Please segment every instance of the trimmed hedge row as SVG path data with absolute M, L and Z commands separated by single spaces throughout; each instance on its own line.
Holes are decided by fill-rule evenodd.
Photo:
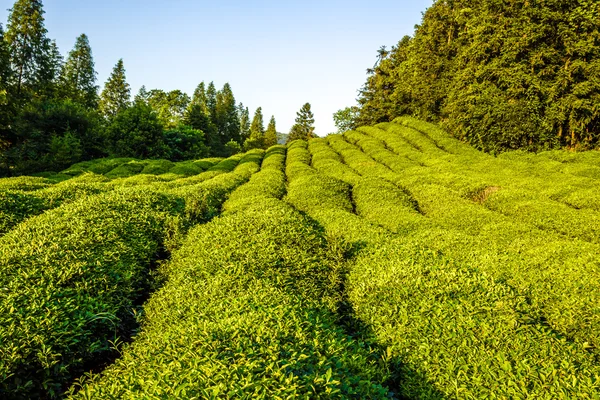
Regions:
M 283 171 L 285 164 L 286 147 L 282 145 L 276 145 L 267 150 L 263 159 L 260 172 L 252 175 L 249 182 L 243 185 L 231 194 L 223 206 L 223 210 L 229 212 L 243 210 L 252 204 L 264 199 L 280 199 L 284 196 L 286 191 L 285 182 L 285 175 Z
M 135 326 L 135 315 L 139 299 L 146 294 L 150 286 L 150 267 L 156 259 L 164 257 L 165 248 L 176 245 L 173 240 L 181 240 L 181 230 L 191 223 L 187 216 L 201 215 L 206 219 L 213 215 L 228 193 L 257 170 L 262 155 L 260 151 L 248 153 L 233 173 L 221 173 L 215 180 L 187 186 L 191 191 L 184 197 L 148 189 L 150 185 L 119 189 L 97 195 L 88 195 L 24 222 L 0 239 L 0 286 L 6 296 L 0 297 L 0 314 L 5 318 L 0 325 L 0 391 L 9 398 L 57 397 L 66 389 L 65 385 L 113 352 L 112 347 Z M 34 193 L 59 189 L 63 185 L 91 178 L 89 174 Z
M 170 263 L 164 266 L 167 283 L 146 305 L 143 329 L 134 342 L 123 351 L 123 356 L 101 374 L 86 376 L 74 390 L 74 398 L 296 398 L 389 398 L 391 394 L 379 383 L 387 380 L 388 374 L 374 350 L 365 343 L 350 339 L 338 325 L 336 311 L 339 299 L 336 256 L 331 252 L 320 228 L 309 219 L 277 199 L 285 183 L 272 177 L 274 172 L 282 172 L 283 148 L 278 146 L 268 150 L 261 171 L 231 195 L 232 212 L 193 229 Z M 255 201 L 240 203 L 239 193 L 251 196 Z M 264 194 L 257 191 L 258 187 L 265 188 Z
M 305 210 L 322 224 L 330 235 L 338 235 L 363 249 L 355 255 L 348 278 L 347 286 L 348 296 L 357 316 L 370 326 L 382 345 L 386 346 L 399 373 L 398 394 L 407 398 L 548 398 L 594 397 L 600 388 L 599 369 L 594 357 L 581 345 L 567 341 L 547 326 L 535 305 L 527 297 L 469 263 L 453 261 L 450 246 L 442 252 L 436 249 L 437 239 L 457 246 L 465 236 L 444 228 L 414 225 L 412 231 L 398 238 L 375 231 L 371 225 L 347 212 L 342 201 L 335 212 L 333 202 L 327 202 L 330 193 L 315 186 L 294 185 L 294 178 L 290 181 L 288 198 L 308 198 L 313 206 Z M 382 206 L 383 217 L 394 219 L 393 209 L 386 213 Z M 465 247 L 455 251 L 469 253 Z M 321 197 L 322 202 L 312 200 Z M 306 199 L 298 204 L 307 204 Z
M 79 375 L 86 364 L 110 352 L 111 341 L 115 341 L 131 322 L 136 301 L 147 286 L 149 268 L 160 252 L 168 219 L 182 212 L 184 203 L 180 200 L 149 191 L 115 191 L 87 197 L 47 212 L 20 225 L 0 239 L 0 285 L 2 292 L 0 299 L 0 389 L 7 398 L 53 397 L 59 394 L 64 384 Z

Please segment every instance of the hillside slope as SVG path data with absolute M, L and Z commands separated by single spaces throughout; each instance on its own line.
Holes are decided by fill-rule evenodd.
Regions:
M 458 141 L 434 125 L 405 117 L 390 122 L 316 139 L 294 142 L 221 160 L 203 160 L 176 165 L 147 160 L 104 160 L 73 166 L 57 177 L 0 178 L 0 284 L 6 290 L 0 291 L 0 392 L 3 398 L 43 397 L 104 398 L 414 398 L 426 399 L 595 398 L 600 391 L 600 262 L 600 152 L 505 153 L 495 158 Z M 103 357 L 101 365 L 93 365 L 93 357 Z

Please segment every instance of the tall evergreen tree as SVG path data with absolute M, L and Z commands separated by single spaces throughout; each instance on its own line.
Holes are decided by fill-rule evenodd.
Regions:
M 295 121 L 295 123 L 292 127 L 288 136 L 287 141 L 288 142 L 299 139 L 307 140 L 316 136 L 314 132 L 314 116 L 312 112 L 310 103 L 305 103 L 297 114 Z
M 269 123 L 264 135 L 264 148 L 268 148 L 276 144 L 277 144 L 277 138 L 276 123 L 275 118 L 276 117 L 272 116 Z
M 89 108 L 95 108 L 98 104 L 98 87 L 96 84 L 96 73 L 91 49 L 87 35 L 81 34 L 77 39 L 74 48 L 69 54 L 66 62 L 61 72 L 61 83 L 64 96 Z
M 106 83 L 100 99 L 99 106 L 100 112 L 106 117 L 104 118 L 113 119 L 120 112 L 126 109 L 130 103 L 130 87 L 126 80 L 124 65 L 123 61 L 121 58 L 115 66 L 111 74 Z
M 201 130 L 204 134 L 204 141 L 211 150 L 211 154 L 216 154 L 215 148 L 219 147 L 220 143 L 215 125 L 211 121 L 209 116 L 202 105 L 196 102 L 192 101 L 186 110 L 183 121 L 184 124 L 196 130 Z
M 9 143 L 9 131 L 12 119 L 14 115 L 14 106 L 13 102 L 9 101 L 11 93 L 9 94 L 11 73 L 9 52 L 4 37 L 4 33 L 2 25 L 0 23 L 0 153 L 8 147 Z
M 238 108 L 239 117 L 240 135 L 240 140 L 243 144 L 249 137 L 250 135 L 250 118 L 249 111 L 248 107 L 244 107 L 244 106 L 240 101 Z
M 217 98 L 216 112 L 218 127 L 220 132 L 222 143 L 225 144 L 231 141 L 240 142 L 240 126 L 235 99 L 230 84 L 226 83 L 221 91 L 218 93 Z
M 264 136 L 265 132 L 263 116 L 261 107 L 258 107 L 254 115 L 250 128 L 250 134 L 249 138 L 245 141 L 244 146 L 245 149 L 260 148 L 264 148 Z
M 149 98 L 150 95 L 146 88 L 145 85 L 142 85 L 137 93 L 134 98 L 134 102 L 137 103 L 139 102 L 146 103 L 147 105 Z
M 193 95 L 192 99 L 191 104 L 196 104 L 200 105 L 204 113 L 208 115 L 207 96 L 206 90 L 204 81 L 203 83 L 202 81 L 196 88 Z
M 25 86 L 29 87 L 34 90 L 47 85 L 47 74 L 43 72 L 51 66 L 51 43 L 46 36 L 47 31 L 44 25 L 44 12 L 41 0 L 17 0 L 9 11 L 8 23 L 5 38 L 10 50 L 10 59 L 16 85 L 16 91 L 19 96 Z
M 217 91 L 213 82 L 210 82 L 207 88 L 206 93 L 206 104 L 207 110 L 212 122 L 216 125 L 217 118 L 216 114 L 217 102 Z

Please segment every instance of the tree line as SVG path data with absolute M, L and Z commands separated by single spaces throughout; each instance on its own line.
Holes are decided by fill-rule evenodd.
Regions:
M 495 0 L 437 0 L 424 14 L 412 37 L 406 36 L 388 51 L 384 46 L 379 50 L 376 65 L 368 71 L 367 81 L 359 93 L 358 106 L 339 111 L 334 117 L 340 129 L 389 121 L 400 115 L 410 115 L 441 124 L 456 136 L 483 150 L 493 152 L 515 149 L 539 150 L 558 147 L 581 149 L 598 147 L 600 142 L 600 3 L 596 0 L 550 0 L 541 2 L 524 0 L 499 1 Z
M 147 90 L 144 85 L 132 99 L 123 59 L 117 62 L 101 92 L 97 83 L 97 74 L 88 37 L 81 33 L 65 61 L 60 53 L 55 41 L 49 40 L 44 23 L 44 8 L 41 0 L 17 0 L 9 11 L 6 31 L 0 23 L 0 175 L 13 175 L 51 170 L 60 170 L 75 162 L 106 156 L 148 158 L 163 158 L 175 161 L 213 156 L 228 156 L 237 152 L 254 148 L 266 148 L 279 142 L 275 118 L 271 117 L 265 130 L 261 106 L 256 110 L 252 119 L 248 108 L 241 103 L 237 103 L 231 87 L 227 82 L 219 91 L 212 82 L 199 84 L 191 97 L 180 90 L 166 91 L 158 89 Z M 302 108 L 289 138 L 314 135 L 314 120 L 308 103 Z

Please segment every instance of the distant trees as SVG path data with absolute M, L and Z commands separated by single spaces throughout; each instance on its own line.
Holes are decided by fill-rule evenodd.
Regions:
M 113 119 L 121 112 L 127 109 L 130 104 L 130 87 L 126 80 L 124 64 L 123 59 L 119 59 L 105 85 L 100 98 L 99 106 L 99 110 L 103 116 L 109 120 Z
M 307 140 L 311 138 L 316 137 L 314 125 L 314 116 L 312 112 L 310 103 L 305 103 L 297 114 L 295 121 L 295 123 L 292 127 L 288 136 L 287 141 L 288 142 L 299 139 Z
M 558 146 L 586 148 L 600 146 L 600 53 L 599 2 L 590 0 L 545 2 L 541 3 L 456 0 L 451 2 L 438 0 L 425 13 L 413 36 L 404 38 L 387 54 L 377 54 L 381 61 L 371 70 L 358 100 L 360 107 L 358 124 L 370 124 L 390 120 L 399 115 L 408 114 L 427 120 L 440 122 L 456 136 L 487 152 L 520 148 L 536 150 Z
M 130 86 L 127 81 L 123 58 L 117 62 L 106 82 L 100 95 L 90 41 L 85 33 L 77 37 L 73 48 L 64 61 L 55 42 L 47 38 L 42 0 L 16 0 L 10 11 L 6 29 L 0 23 L 0 176 L 62 169 L 75 162 L 106 156 L 126 156 L 144 158 L 166 158 L 175 161 L 210 156 L 228 156 L 240 151 L 253 133 L 261 148 L 265 143 L 262 115 L 251 128 L 248 108 L 237 102 L 228 82 L 219 91 L 213 82 L 199 84 L 191 97 L 180 90 L 165 91 L 142 86 L 132 102 Z
M 269 123 L 264 135 L 264 147 L 265 149 L 277 144 L 277 139 L 276 123 L 275 118 L 276 117 L 272 116 Z
M 250 135 L 244 144 L 244 148 L 247 150 L 254 148 L 264 148 L 264 136 L 265 132 L 263 116 L 261 106 L 255 112 L 250 128 Z

